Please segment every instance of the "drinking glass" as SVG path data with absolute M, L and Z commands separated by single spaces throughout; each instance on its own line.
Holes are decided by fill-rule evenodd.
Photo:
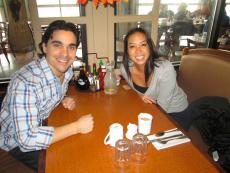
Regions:
M 124 168 L 129 167 L 130 161 L 130 145 L 128 141 L 129 140 L 123 139 L 121 139 L 117 141 L 115 147 L 115 161 L 117 166 L 121 168 Z
M 140 133 L 137 133 L 137 134 L 133 136 L 133 138 L 131 148 L 131 152 L 132 160 L 133 160 L 138 163 L 143 163 L 145 161 L 147 153 L 147 137 L 144 135 Z

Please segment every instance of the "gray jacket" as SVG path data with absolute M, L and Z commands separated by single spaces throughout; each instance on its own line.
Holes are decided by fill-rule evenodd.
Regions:
M 188 104 L 187 97 L 183 90 L 178 86 L 176 79 L 176 72 L 172 64 L 167 60 L 160 60 L 156 62 L 156 63 L 158 67 L 155 67 L 154 71 L 154 75 L 147 90 L 144 94 L 145 95 L 150 97 L 156 101 L 158 105 L 160 105 L 167 113 L 171 113 L 180 112 L 187 108 Z M 131 88 L 137 92 L 137 93 L 142 94 L 134 88 L 133 83 L 131 78 L 128 78 L 127 74 L 124 68 L 123 63 L 120 68 L 121 73 Z

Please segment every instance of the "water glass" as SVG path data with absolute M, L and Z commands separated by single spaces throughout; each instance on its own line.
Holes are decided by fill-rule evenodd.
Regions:
M 130 161 L 130 145 L 128 141 L 129 140 L 123 139 L 121 139 L 117 141 L 115 147 L 115 159 L 116 165 L 120 168 L 125 168 L 129 167 Z
M 132 160 L 133 160 L 138 163 L 143 163 L 145 161 L 147 154 L 147 137 L 144 135 L 140 133 L 137 133 L 137 134 L 133 136 L 133 138 L 131 146 L 131 150 Z

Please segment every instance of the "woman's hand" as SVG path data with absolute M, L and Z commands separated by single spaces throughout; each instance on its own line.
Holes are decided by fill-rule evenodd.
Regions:
M 63 100 L 62 99 L 62 103 L 63 107 L 69 110 L 71 110 L 75 109 L 76 105 L 74 98 L 69 96 L 65 96 Z
M 144 95 L 141 96 L 141 97 L 144 102 L 150 104 L 156 104 L 156 101 L 152 99 L 148 96 Z

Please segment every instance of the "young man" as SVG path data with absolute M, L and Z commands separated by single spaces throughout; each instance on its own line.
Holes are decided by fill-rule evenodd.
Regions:
M 68 86 L 68 84 L 73 74 L 71 66 L 75 58 L 77 48 L 79 44 L 79 33 L 74 24 L 66 22 L 62 20 L 57 20 L 50 24 L 42 37 L 42 41 L 39 45 L 42 53 L 40 59 L 35 60 L 22 68 L 14 74 L 8 87 L 7 93 L 2 104 L 0 115 L 0 147 L 30 167 L 36 170 L 38 163 L 38 156 L 39 150 L 48 148 L 51 144 L 61 140 L 72 135 L 80 133 L 85 134 L 93 130 L 93 117 L 90 115 L 83 116 L 76 121 L 60 127 L 43 126 L 42 121 L 47 118 L 53 109 L 60 103 L 67 109 L 71 110 L 75 109 L 75 102 L 73 98 L 65 96 Z

